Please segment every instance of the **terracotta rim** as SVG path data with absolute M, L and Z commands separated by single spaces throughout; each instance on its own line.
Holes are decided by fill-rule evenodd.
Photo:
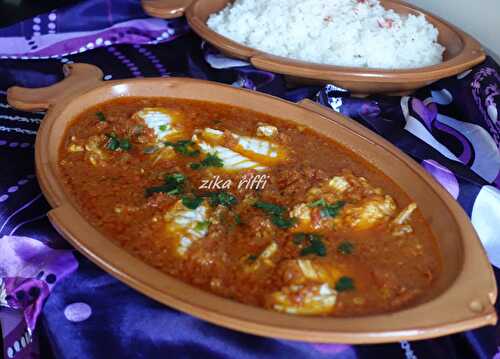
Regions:
M 37 135 L 35 159 L 38 178 L 43 192 L 53 208 L 48 216 L 59 232 L 94 263 L 134 288 L 160 302 L 222 326 L 259 335 L 314 342 L 357 343 L 377 343 L 431 338 L 496 323 L 497 317 L 494 307 L 497 295 L 496 283 L 489 262 L 468 218 L 456 201 L 417 164 L 391 144 L 360 125 L 309 101 L 294 104 L 268 95 L 199 80 L 175 78 L 138 79 L 101 82 L 102 72 L 93 66 L 84 64 L 65 65 L 68 78 L 56 85 L 41 89 L 10 88 L 8 92 L 8 101 L 12 106 L 24 110 L 33 111 L 49 108 Z M 219 98 L 220 102 L 249 101 L 247 106 L 261 103 L 262 108 L 274 107 L 301 114 L 312 126 L 335 129 L 336 133 L 344 133 L 347 141 L 353 139 L 369 145 L 370 151 L 391 161 L 390 166 L 399 166 L 425 188 L 426 196 L 434 198 L 447 209 L 451 227 L 455 228 L 461 237 L 455 240 L 462 253 L 456 275 L 452 276 L 446 289 L 427 301 L 417 306 L 389 314 L 348 318 L 317 318 L 286 315 L 234 302 L 193 287 L 156 270 L 121 249 L 86 222 L 67 193 L 58 177 L 54 148 L 58 148 L 71 111 L 83 111 L 88 106 L 116 97 L 140 94 L 160 90 L 173 93 L 170 97 L 181 97 L 183 93 Z
M 204 10 L 199 9 L 203 0 L 176 0 L 172 1 L 160 0 L 142 0 L 142 6 L 147 13 L 153 16 L 165 18 L 174 18 L 185 15 L 192 29 L 201 37 L 226 54 L 248 61 L 257 68 L 303 79 L 315 80 L 324 83 L 329 81 L 339 83 L 345 82 L 355 87 L 355 93 L 362 87 L 366 93 L 387 92 L 372 85 L 381 84 L 392 85 L 390 91 L 395 92 L 415 89 L 426 85 L 443 78 L 458 74 L 483 61 L 486 56 L 479 42 L 471 36 L 437 16 L 400 0 L 380 0 L 384 5 L 391 8 L 395 6 L 403 8 L 409 12 L 424 14 L 431 22 L 449 30 L 460 39 L 462 46 L 460 53 L 440 64 L 413 69 L 390 70 L 366 68 L 346 67 L 316 64 L 272 55 L 240 44 L 214 32 L 207 25 L 201 16 L 205 14 Z

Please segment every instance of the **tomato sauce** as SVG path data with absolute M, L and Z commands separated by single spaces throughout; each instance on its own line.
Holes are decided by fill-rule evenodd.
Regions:
M 162 98 L 123 98 L 100 104 L 83 112 L 70 124 L 60 149 L 59 169 L 66 188 L 87 220 L 113 241 L 148 264 L 186 282 L 221 296 L 245 303 L 291 314 L 349 316 L 388 312 L 412 305 L 433 285 L 441 270 L 441 259 L 437 242 L 415 203 L 396 184 L 367 162 L 323 135 L 285 120 L 233 106 L 199 101 Z M 258 186 L 247 184 L 257 176 L 262 176 Z

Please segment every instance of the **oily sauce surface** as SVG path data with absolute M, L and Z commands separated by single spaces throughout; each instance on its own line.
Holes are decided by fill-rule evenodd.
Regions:
M 207 102 L 162 98 L 125 98 L 111 101 L 86 110 L 70 124 L 60 150 L 59 168 L 66 187 L 89 222 L 127 251 L 166 273 L 213 293 L 245 303 L 291 314 L 345 316 L 388 312 L 410 305 L 428 290 L 439 275 L 441 263 L 439 249 L 428 225 L 410 198 L 393 182 L 363 160 L 324 136 L 289 122 L 245 109 Z M 259 188 L 249 186 L 250 179 L 261 177 Z

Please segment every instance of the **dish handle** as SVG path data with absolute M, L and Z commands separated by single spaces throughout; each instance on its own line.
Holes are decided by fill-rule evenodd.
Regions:
M 34 112 L 48 109 L 52 105 L 64 98 L 80 94 L 93 88 L 100 82 L 103 76 L 102 72 L 98 67 L 88 64 L 81 63 L 77 64 L 67 64 L 63 66 L 63 71 L 66 78 L 60 82 L 50 86 L 41 88 L 27 88 L 16 86 L 9 88 L 7 92 L 7 101 L 13 107 L 20 110 Z
M 162 0 L 142 0 L 141 2 L 144 10 L 147 14 L 151 16 L 160 18 L 169 19 L 177 18 L 183 16 L 186 10 L 191 4 L 194 0 L 168 0 L 170 1 Z

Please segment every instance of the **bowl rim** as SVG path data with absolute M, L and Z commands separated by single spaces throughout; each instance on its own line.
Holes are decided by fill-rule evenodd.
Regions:
M 33 111 L 49 108 L 39 129 L 35 146 L 36 171 L 42 191 L 53 209 L 49 213 L 49 218 L 60 234 L 97 265 L 123 282 L 157 301 L 208 321 L 222 326 L 257 335 L 313 342 L 348 343 L 379 343 L 430 338 L 497 323 L 497 315 L 493 305 L 497 296 L 496 284 L 490 264 L 475 232 L 466 214 L 451 196 L 428 174 L 410 158 L 387 141 L 360 125 L 309 101 L 296 104 L 265 94 L 201 80 L 182 78 L 157 78 L 118 80 L 101 82 L 102 72 L 93 66 L 84 64 L 65 65 L 67 79 L 48 88 L 37 89 L 9 88 L 7 95 L 9 104 L 17 108 Z M 55 164 L 50 162 L 49 149 L 55 140 L 58 147 L 64 135 L 54 138 L 53 126 L 59 121 L 64 121 L 64 112 L 69 106 L 80 103 L 85 98 L 92 97 L 93 105 L 103 101 L 96 95 L 100 92 L 109 93 L 115 98 L 126 95 L 123 90 L 130 86 L 194 86 L 203 90 L 231 93 L 238 98 L 251 96 L 256 100 L 268 101 L 307 112 L 309 116 L 333 126 L 341 127 L 389 152 L 393 158 L 406 166 L 428 185 L 429 189 L 446 204 L 460 231 L 463 249 L 463 266 L 457 277 L 447 290 L 435 298 L 418 306 L 386 314 L 345 318 L 292 316 L 238 303 L 194 287 L 151 267 L 119 247 L 88 223 L 79 212 L 54 170 Z M 463 298 L 465 286 L 473 297 Z M 437 312 L 433 319 L 421 314 Z M 374 330 L 382 324 L 390 329 Z M 476 272 L 485 275 L 475 280 Z M 341 326 L 342 330 L 332 330 Z
M 339 66 L 307 62 L 274 55 L 240 44 L 210 29 L 205 22 L 201 20 L 197 11 L 198 5 L 202 0 L 177 0 L 173 1 L 153 0 L 142 0 L 142 6 L 147 13 L 154 16 L 165 18 L 173 18 L 185 15 L 190 26 L 199 36 L 227 54 L 248 61 L 257 68 L 286 75 L 317 80 L 326 80 L 360 82 L 370 81 L 375 83 L 394 82 L 426 82 L 433 81 L 462 72 L 484 60 L 486 55 L 480 43 L 473 37 L 440 17 L 418 7 L 401 0 L 380 0 L 384 6 L 391 5 L 401 6 L 412 12 L 422 13 L 433 22 L 438 23 L 452 31 L 461 41 L 463 46 L 461 51 L 453 57 L 439 64 L 411 69 L 387 69 Z

